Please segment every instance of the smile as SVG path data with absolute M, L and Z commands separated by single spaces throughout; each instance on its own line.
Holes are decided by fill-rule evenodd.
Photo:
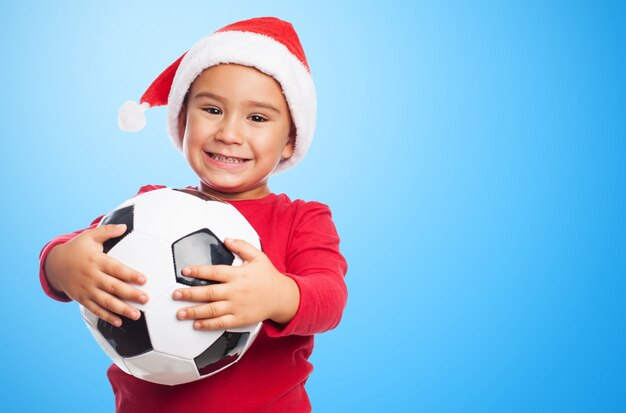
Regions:
M 248 161 L 248 159 L 241 158 L 235 157 L 227 157 L 219 154 L 208 152 L 207 153 L 207 154 L 210 158 L 221 162 L 235 164 L 243 163 Z

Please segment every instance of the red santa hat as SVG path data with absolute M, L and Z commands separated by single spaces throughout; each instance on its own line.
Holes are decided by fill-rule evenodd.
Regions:
M 118 114 L 118 126 L 125 131 L 139 131 L 145 126 L 146 120 L 143 112 L 150 107 L 168 105 L 167 121 L 168 133 L 173 143 L 178 149 L 182 149 L 182 143 L 179 138 L 178 119 L 185 95 L 193 82 L 206 68 L 220 64 L 238 64 L 253 67 L 276 79 L 281 86 L 296 129 L 295 147 L 292 157 L 280 162 L 274 173 L 282 172 L 298 163 L 305 155 L 311 143 L 314 134 L 316 115 L 316 93 L 309 67 L 301 44 L 293 26 L 289 23 L 273 17 L 265 17 L 246 20 L 231 24 L 202 39 L 161 73 L 148 88 L 140 99 L 140 104 L 128 100 L 122 105 Z

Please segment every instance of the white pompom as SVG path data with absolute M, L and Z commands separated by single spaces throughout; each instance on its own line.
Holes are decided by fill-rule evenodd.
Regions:
M 118 125 L 121 130 L 128 132 L 136 132 L 142 130 L 145 126 L 147 122 L 144 112 L 150 106 L 146 103 L 139 104 L 133 101 L 126 101 L 121 106 L 118 112 Z

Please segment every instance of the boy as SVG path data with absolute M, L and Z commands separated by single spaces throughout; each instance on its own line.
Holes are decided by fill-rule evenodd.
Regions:
M 312 139 L 315 120 L 315 92 L 305 56 L 295 31 L 289 23 L 273 18 L 256 18 L 232 24 L 201 40 L 162 73 L 147 90 L 137 108 L 125 103 L 119 115 L 122 129 L 138 129 L 146 122 L 141 117 L 147 107 L 168 104 L 168 133 L 200 180 L 199 190 L 229 202 L 245 216 L 260 235 L 263 252 L 241 240 L 225 240 L 226 246 L 245 260 L 241 267 L 190 266 L 182 270 L 184 275 L 213 280 L 220 283 L 174 291 L 173 298 L 182 302 L 177 318 L 195 320 L 192 328 L 203 329 L 227 328 L 263 321 L 263 328 L 248 352 L 238 363 L 211 377 L 187 384 L 169 387 L 143 381 L 128 375 L 113 364 L 108 371 L 119 412 L 260 412 L 306 412 L 312 409 L 303 386 L 312 369 L 308 361 L 313 345 L 313 335 L 333 328 L 339 323 L 347 297 L 344 275 L 348 266 L 339 251 L 339 240 L 327 206 L 314 202 L 292 201 L 285 195 L 272 194 L 268 185 L 269 175 L 291 168 L 303 158 Z M 140 274 L 102 253 L 102 242 L 124 233 L 124 226 L 97 227 L 100 217 L 87 229 L 58 237 L 46 245 L 41 254 L 40 280 L 47 295 L 61 301 L 76 300 L 101 318 L 117 326 L 122 324 L 121 315 L 137 320 L 139 313 L 129 302 L 146 303 L 150 298 L 132 284 L 142 285 L 150 274 Z M 159 187 L 145 185 L 139 194 Z

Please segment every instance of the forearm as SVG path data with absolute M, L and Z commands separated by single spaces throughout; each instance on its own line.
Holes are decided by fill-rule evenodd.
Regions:
M 278 294 L 276 299 L 277 307 L 275 315 L 271 317 L 271 320 L 280 325 L 286 325 L 293 319 L 296 314 L 300 304 L 300 291 L 296 282 L 291 277 L 280 274 L 280 280 L 281 288 L 278 289 Z
M 277 320 L 271 320 L 277 322 L 266 325 L 269 336 L 300 335 L 311 335 L 321 333 L 335 328 L 340 322 L 347 300 L 347 289 L 342 275 L 334 274 L 313 274 L 304 276 L 291 274 L 287 274 L 294 282 L 298 289 L 299 297 L 298 307 L 293 317 L 286 323 L 278 323 Z

